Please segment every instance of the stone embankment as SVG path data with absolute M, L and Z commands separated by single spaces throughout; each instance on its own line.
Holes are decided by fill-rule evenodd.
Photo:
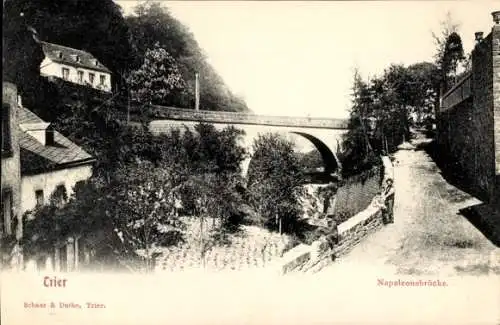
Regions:
M 379 229 L 383 226 L 383 217 L 385 206 L 381 204 L 380 195 L 376 195 L 368 207 L 337 226 L 338 234 L 338 243 L 331 249 L 324 238 L 318 240 L 309 245 L 301 244 L 286 252 L 282 258 L 276 262 L 273 266 L 279 273 L 284 274 L 292 272 L 316 272 L 333 262 L 333 256 L 338 257 L 346 254 L 366 237 Z M 384 183 L 387 178 L 393 178 L 393 166 L 389 157 L 383 157 L 384 179 Z

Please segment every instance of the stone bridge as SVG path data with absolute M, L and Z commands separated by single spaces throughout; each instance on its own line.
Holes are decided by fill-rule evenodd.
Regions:
M 307 152 L 316 148 L 322 156 L 324 163 L 324 172 L 330 174 L 335 172 L 342 167 L 336 153 L 341 149 L 342 137 L 347 131 L 347 120 L 342 119 L 272 116 L 259 115 L 246 113 L 220 112 L 161 107 L 161 119 L 154 119 L 148 123 L 152 134 L 166 133 L 175 128 L 186 128 L 193 129 L 197 123 L 211 123 L 218 129 L 222 129 L 228 126 L 233 126 L 245 132 L 242 145 L 247 149 L 250 155 L 242 164 L 243 175 L 247 174 L 252 155 L 252 144 L 259 134 L 272 133 L 278 133 L 293 141 L 300 152 Z

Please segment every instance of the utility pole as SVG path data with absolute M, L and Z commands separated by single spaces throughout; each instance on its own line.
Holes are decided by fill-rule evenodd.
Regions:
M 197 72 L 195 75 L 195 110 L 198 111 L 199 109 L 200 96 L 199 75 Z

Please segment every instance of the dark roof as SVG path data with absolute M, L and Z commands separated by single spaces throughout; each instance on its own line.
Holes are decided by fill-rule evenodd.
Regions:
M 32 173 L 61 168 L 68 165 L 83 163 L 90 163 L 94 161 L 93 157 L 81 148 L 58 132 L 54 130 L 54 144 L 48 145 L 44 145 L 26 132 L 21 132 L 20 136 L 21 158 L 21 171 L 24 173 Z M 19 118 L 20 124 L 27 123 L 44 123 L 44 121 L 23 106 L 20 110 Z
M 47 42 L 41 42 L 43 51 L 46 57 L 55 62 L 61 63 L 72 66 L 111 73 L 112 72 L 101 63 L 91 54 L 85 51 L 72 48 Z M 79 56 L 79 62 L 76 61 L 74 56 Z
M 19 113 L 18 118 L 19 124 L 23 124 L 42 123 L 46 123 L 42 119 L 35 114 L 29 110 L 23 107 L 19 110 Z

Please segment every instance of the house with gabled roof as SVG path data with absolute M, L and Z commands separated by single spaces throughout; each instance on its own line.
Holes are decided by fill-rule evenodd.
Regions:
M 72 190 L 76 183 L 88 179 L 92 173 L 92 167 L 95 159 L 83 149 L 55 130 L 51 126 L 25 107 L 21 107 L 19 114 L 19 126 L 21 130 L 19 141 L 21 165 L 21 212 L 32 210 L 38 205 L 48 202 L 51 195 L 58 189 L 67 196 L 72 195 Z
M 45 56 L 40 66 L 40 74 L 43 76 L 60 78 L 66 81 L 81 85 L 84 85 L 107 92 L 111 92 L 111 71 L 89 52 L 43 41 L 39 41 L 42 47 L 43 52 Z
M 23 214 L 47 203 L 51 200 L 56 200 L 60 204 L 64 204 L 68 197 L 73 193 L 75 186 L 91 177 L 93 164 L 95 160 L 92 156 L 60 133 L 53 129 L 51 125 L 20 104 L 18 115 L 21 180 L 20 194 L 20 213 Z M 57 271 L 69 271 L 76 270 L 81 257 L 84 244 L 79 242 L 80 238 L 62 238 L 53 251 L 48 254 L 44 261 L 26 261 L 29 269 L 51 269 Z

